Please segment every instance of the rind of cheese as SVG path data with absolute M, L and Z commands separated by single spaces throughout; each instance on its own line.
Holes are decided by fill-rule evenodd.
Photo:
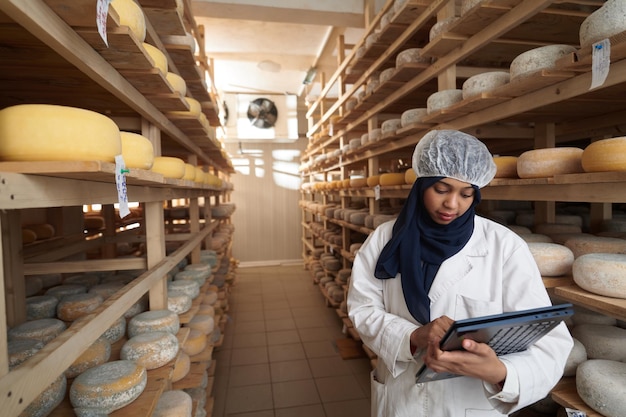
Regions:
M 583 150 L 581 161 L 584 172 L 626 171 L 626 137 L 618 137 L 594 141 Z
M 171 72 L 167 72 L 166 79 L 173 89 L 184 97 L 187 92 L 187 88 L 185 80 L 179 75 L 175 73 Z
M 379 182 L 380 185 L 382 186 L 405 185 L 405 173 L 385 173 L 380 175 Z
M 191 357 L 200 353 L 206 348 L 207 344 L 207 337 L 204 333 L 199 330 L 195 329 L 191 329 L 187 338 L 184 342 L 181 348 L 183 352 L 184 352 Z
M 121 316 L 103 333 L 103 337 L 105 338 L 112 344 L 120 340 L 125 336 L 126 332 L 127 322 L 125 318 Z
M 124 360 L 129 360 L 133 361 L 149 370 L 158 368 L 165 365 L 176 357 L 179 349 L 179 343 L 177 337 L 169 332 L 161 331 L 142 333 L 134 336 L 125 342 L 120 351 L 120 358 Z
M 80 294 L 74 294 L 65 296 L 60 299 L 57 308 L 57 317 L 64 321 L 70 322 L 95 311 L 104 301 L 103 297 L 97 294 L 91 293 L 82 293 Z
M 368 142 L 375 142 L 382 138 L 382 129 L 378 128 L 375 129 L 371 130 L 368 135 Z
M 142 44 L 147 53 L 154 63 L 154 67 L 160 70 L 165 77 L 168 72 L 168 65 L 167 58 L 163 52 L 158 48 L 148 43 L 144 42 Z
M 553 243 L 537 242 L 528 242 L 527 244 L 542 276 L 551 277 L 562 276 L 570 273 L 572 269 L 572 265 L 574 261 L 574 256 L 570 249 L 562 245 Z
M 401 119 L 390 119 L 385 121 L 381 124 L 381 130 L 383 135 L 388 134 L 394 134 L 398 129 L 402 128 Z
M 587 360 L 587 355 L 586 350 L 584 346 L 580 341 L 575 338 L 573 338 L 574 345 L 568 357 L 564 370 L 564 376 L 575 376 L 577 367 L 583 362 Z
M 182 314 L 190 310 L 192 306 L 192 300 L 190 296 L 180 291 L 168 291 L 168 310 L 172 311 L 177 314 Z
M 176 359 L 172 373 L 172 382 L 176 382 L 181 380 L 189 374 L 191 363 L 189 355 L 181 351 L 178 355 Z
M 115 156 L 121 153 L 121 145 L 119 128 L 110 118 L 93 111 L 65 106 L 41 104 L 22 104 L 0 109 L 0 160 L 11 161 L 96 161 L 114 162 Z
M 168 292 L 172 291 L 173 292 L 181 292 L 189 296 L 192 300 L 198 297 L 200 292 L 200 288 L 197 282 L 192 280 L 179 280 L 173 281 L 167 283 Z
M 202 114 L 202 110 L 200 102 L 190 97 L 183 97 L 189 107 L 189 111 L 174 111 L 167 113 L 175 116 L 189 116 L 198 117 Z
M 572 336 L 579 340 L 585 347 L 587 352 L 587 356 L 591 359 L 603 359 L 614 360 L 623 362 L 626 361 L 626 343 L 623 342 L 626 335 L 626 330 L 616 326 L 587 324 L 580 324 L 571 329 Z
M 34 320 L 46 318 L 52 318 L 56 317 L 56 308 L 59 301 L 57 298 L 51 295 L 42 295 L 40 296 L 32 296 L 26 298 L 26 316 L 27 320 Z
M 151 168 L 154 161 L 154 148 L 150 140 L 142 135 L 130 132 L 121 131 L 122 154 L 126 168 L 134 168 L 148 170 Z
M 405 171 L 405 183 L 411 185 L 409 184 L 413 184 L 416 180 L 417 178 L 417 175 L 413 169 L 412 166 Z
M 64 322 L 55 318 L 47 318 L 24 322 L 8 330 L 8 340 L 29 339 L 34 339 L 46 343 L 53 339 L 60 334 L 67 328 Z
M 120 25 L 128 27 L 139 42 L 144 42 L 146 35 L 146 26 L 145 17 L 140 6 L 132 0 L 112 0 L 110 6 L 115 9 L 120 19 Z
M 359 188 L 366 187 L 367 185 L 367 179 L 365 178 L 356 178 L 354 179 L 350 179 L 349 182 L 350 188 Z
M 590 253 L 579 256 L 574 262 L 572 270 L 574 282 L 582 288 L 595 294 L 624 299 L 626 299 L 626 254 L 606 253 Z
M 453 16 L 437 22 L 431 28 L 429 32 L 429 40 L 431 41 L 433 40 L 445 32 L 454 24 L 459 20 L 459 17 Z
M 196 168 L 193 164 L 185 163 L 185 173 L 182 178 L 184 180 L 194 181 L 195 180 L 196 172 Z
M 139 334 L 157 331 L 164 331 L 176 335 L 180 328 L 180 323 L 179 316 L 175 313 L 169 310 L 151 310 L 139 314 L 133 317 L 127 324 L 127 330 L 129 337 L 133 337 Z
M 152 417 L 191 417 L 192 409 L 192 400 L 190 395 L 181 390 L 170 390 L 162 393 L 157 402 Z
M 514 156 L 494 156 L 493 159 L 497 169 L 496 173 L 494 178 L 518 178 L 517 169 L 518 157 Z
M 44 417 L 49 415 L 64 399 L 67 388 L 67 380 L 64 375 L 60 375 L 40 394 L 19 415 L 21 417 Z
M 401 115 L 401 123 L 402 127 L 406 127 L 412 124 L 420 123 L 423 119 L 423 118 L 427 116 L 428 112 L 427 108 L 414 108 L 416 109 L 411 109 L 404 111 Z
M 133 402 L 145 389 L 147 382 L 147 373 L 145 367 L 139 365 L 132 361 L 124 360 L 118 360 L 99 365 L 84 372 L 74 379 L 69 392 L 70 401 L 78 417 L 86 417 L 95 415 L 95 413 L 108 414 Z
M 30 297 L 40 293 L 43 288 L 43 281 L 39 277 L 35 276 L 25 276 L 24 279 L 25 293 L 26 297 Z
M 120 282 L 109 282 L 107 283 L 99 284 L 92 287 L 87 292 L 95 294 L 102 296 L 104 300 L 108 298 L 123 288 L 124 284 Z
M 49 239 L 55 236 L 56 232 L 54 226 L 50 224 L 46 223 L 38 223 L 36 224 L 30 224 L 25 226 L 26 228 L 35 232 L 36 236 L 36 240 Z
M 608 417 L 622 417 L 626 408 L 626 370 L 626 364 L 618 361 L 600 360 L 590 360 L 580 364 L 577 370 L 576 377 L 576 390 L 583 402 L 603 416 Z
M 83 285 L 88 289 L 94 286 L 99 284 L 101 277 L 94 273 L 82 273 L 84 274 L 74 275 L 63 279 L 62 283 L 67 285 L 68 284 L 72 284 Z
M 107 362 L 111 355 L 111 343 L 105 338 L 102 337 L 98 339 L 84 352 L 72 363 L 64 373 L 67 378 L 73 378 L 79 375 L 89 369 Z
M 550 243 L 554 243 L 553 239 L 547 235 L 535 233 L 529 233 L 527 234 L 521 234 L 520 236 L 524 241 L 529 242 L 539 242 Z
M 396 70 L 396 68 L 390 68 L 383 70 L 380 75 L 380 80 L 381 84 L 386 82 L 390 80 L 393 76 Z
M 506 84 L 511 80 L 508 72 L 500 71 L 493 71 L 475 75 L 470 77 L 463 83 L 462 88 L 463 99 L 468 99 L 479 95 L 485 92 L 488 92 L 496 88 Z
M 520 178 L 542 178 L 551 177 L 555 175 L 579 173 L 584 172 L 581 161 L 583 150 L 575 147 L 560 147 L 556 148 L 552 148 L 536 149 L 524 152 L 518 157 L 517 166 L 517 173 Z
M 8 352 L 9 368 L 10 370 L 18 366 L 39 351 L 45 345 L 43 341 L 32 339 L 17 339 L 8 341 L 7 346 Z
M 428 114 L 434 113 L 434 112 L 445 109 L 451 106 L 456 103 L 460 102 L 463 98 L 463 94 L 461 89 L 450 89 L 436 92 L 430 95 L 427 100 L 427 108 Z
M 617 0 L 608 0 L 598 9 L 593 12 L 581 23 L 579 30 L 579 39 L 581 48 L 587 48 L 593 44 L 604 39 L 609 38 L 626 30 L 626 5 L 623 1 Z
M 213 330 L 215 326 L 214 317 L 209 315 L 197 314 L 185 325 L 190 328 L 198 330 L 202 332 L 206 335 L 210 334 Z
M 158 156 L 153 158 L 154 160 L 151 169 L 153 171 L 161 174 L 167 178 L 181 179 L 185 174 L 185 162 L 181 158 L 173 157 Z
M 367 179 L 367 186 L 370 187 L 374 187 L 379 184 L 380 175 L 372 175 L 374 176 L 369 176 Z
M 526 77 L 534 74 L 546 69 L 550 69 L 555 68 L 556 62 L 562 57 L 571 53 L 576 52 L 576 48 L 570 45 L 557 44 L 544 46 L 532 49 L 521 54 L 514 58 L 510 65 L 510 77 L 511 81 L 522 77 Z
M 569 238 L 564 243 L 564 245 L 571 249 L 575 257 L 577 258 L 585 254 L 594 253 L 603 253 L 626 254 L 626 240 L 617 238 L 588 235 L 580 235 L 582 236 Z
M 22 243 L 25 244 L 31 243 L 37 240 L 37 235 L 34 231 L 27 228 L 22 228 Z

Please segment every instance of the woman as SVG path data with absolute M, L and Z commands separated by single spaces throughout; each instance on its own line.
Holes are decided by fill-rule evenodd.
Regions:
M 398 218 L 377 228 L 359 250 L 354 261 L 347 303 L 349 315 L 363 342 L 378 355 L 378 366 L 372 373 L 372 416 L 399 417 L 461 417 L 504 416 L 544 398 L 560 378 L 573 342 L 563 323 L 524 352 L 497 357 L 487 344 L 464 340 L 464 351 L 441 352 L 438 342 L 454 320 L 528 309 L 551 304 L 535 262 L 525 242 L 506 227 L 476 215 L 474 209 L 481 199 L 479 190 L 493 179 L 496 169 L 491 155 L 484 144 L 474 137 L 458 131 L 441 130 L 428 132 L 415 147 L 412 166 L 418 177 Z M 449 372 L 464 376 L 416 385 L 415 376 L 423 362 L 437 372 Z

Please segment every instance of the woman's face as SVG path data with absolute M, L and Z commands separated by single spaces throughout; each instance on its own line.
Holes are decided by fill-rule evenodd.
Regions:
M 425 190 L 423 198 L 425 209 L 436 224 L 447 225 L 465 213 L 470 207 L 474 200 L 475 191 L 471 184 L 450 178 L 444 178 Z

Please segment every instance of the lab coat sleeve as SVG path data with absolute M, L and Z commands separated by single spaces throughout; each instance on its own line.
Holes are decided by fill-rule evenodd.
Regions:
M 386 242 L 391 229 L 390 223 L 378 227 L 360 248 L 354 260 L 347 301 L 348 313 L 351 320 L 364 343 L 378 355 L 394 378 L 407 369 L 409 362 L 413 361 L 413 357 L 410 351 L 410 335 L 418 326 L 409 320 L 387 312 L 385 305 L 383 292 L 384 280 L 377 279 L 374 275 L 375 266 L 379 255 Z M 404 303 L 404 299 L 396 301 Z

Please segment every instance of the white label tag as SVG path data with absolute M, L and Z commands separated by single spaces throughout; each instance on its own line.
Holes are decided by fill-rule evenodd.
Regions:
M 568 417 L 585 417 L 588 415 L 584 412 L 579 410 L 569 409 L 571 408 L 567 408 L 565 409 Z
M 374 188 L 375 196 L 375 200 L 379 200 L 381 199 L 380 192 L 380 185 L 376 185 Z
M 98 31 L 100 35 L 107 47 L 108 47 L 107 32 L 106 23 L 107 21 L 108 11 L 111 0 L 98 0 L 96 8 L 96 20 Z
M 592 45 L 592 80 L 590 89 L 594 89 L 603 85 L 608 75 L 610 68 L 610 53 L 611 47 L 610 42 L 607 38 Z
M 126 184 L 125 175 L 128 171 L 125 166 L 125 163 L 122 155 L 116 155 L 115 158 L 116 167 L 115 168 L 115 177 L 117 189 L 118 198 L 119 206 L 119 212 L 120 218 L 123 218 L 131 213 L 128 207 L 127 187 Z

